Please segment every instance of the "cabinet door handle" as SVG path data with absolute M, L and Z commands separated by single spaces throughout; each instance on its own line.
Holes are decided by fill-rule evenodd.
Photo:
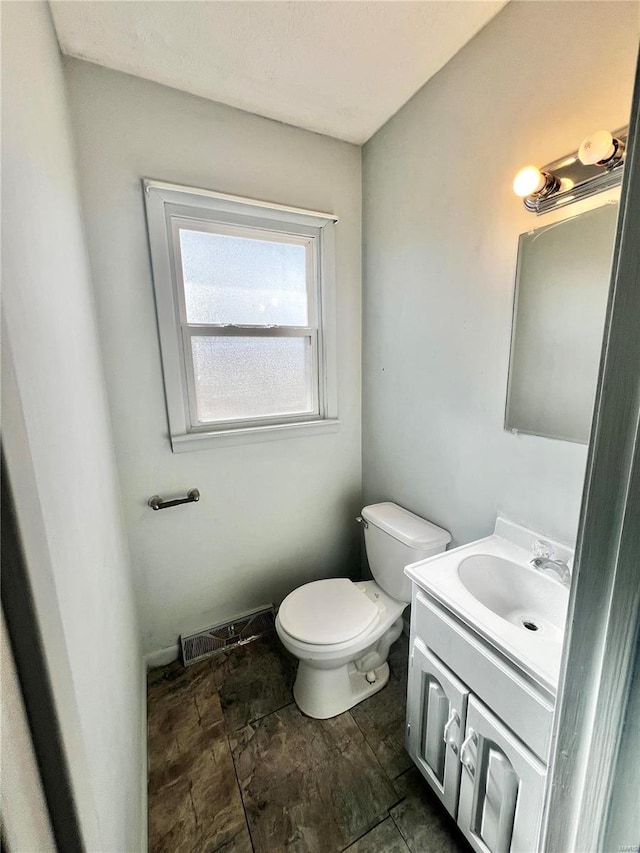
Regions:
M 469 733 L 464 741 L 460 750 L 460 760 L 463 765 L 469 772 L 472 777 L 475 775 L 475 766 L 474 761 L 471 755 L 471 743 L 477 746 L 477 739 L 476 734 L 473 729 L 469 728 Z
M 456 754 L 458 749 L 455 737 L 451 737 L 451 730 L 453 726 L 460 723 L 460 719 L 456 710 L 452 708 L 447 722 L 445 725 L 443 733 L 443 739 L 447 745 L 451 746 L 452 749 Z

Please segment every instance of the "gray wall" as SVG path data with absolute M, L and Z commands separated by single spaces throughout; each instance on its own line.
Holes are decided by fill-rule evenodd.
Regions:
M 202 628 L 281 598 L 297 585 L 319 577 L 345 574 L 358 564 L 354 515 L 359 508 L 361 483 L 360 405 L 361 247 L 361 152 L 357 147 L 270 121 L 143 80 L 71 59 L 66 69 L 79 157 L 80 183 L 99 314 L 100 332 L 129 540 L 136 572 L 146 651 L 155 651 L 174 644 L 179 633 Z M 334 434 L 172 454 L 169 444 L 141 184 L 142 176 L 337 214 L 337 317 L 340 431 Z M 195 505 L 154 514 L 145 504 L 149 496 L 182 494 L 198 486 L 203 498 Z
M 146 823 L 143 673 L 128 549 L 122 521 L 112 439 L 89 270 L 83 236 L 61 59 L 46 3 L 2 4 L 3 439 L 30 576 L 86 848 L 92 851 L 133 851 L 143 849 Z
M 450 529 L 456 545 L 490 533 L 497 513 L 566 541 L 575 539 L 586 458 L 586 447 L 560 441 L 507 434 L 503 429 L 517 235 L 542 221 L 526 213 L 510 187 L 517 169 L 530 162 L 542 165 L 574 149 L 588 132 L 600 127 L 614 129 L 628 122 L 639 29 L 637 3 L 519 2 L 511 3 L 371 139 L 364 148 L 363 471 L 364 502 L 390 498 Z

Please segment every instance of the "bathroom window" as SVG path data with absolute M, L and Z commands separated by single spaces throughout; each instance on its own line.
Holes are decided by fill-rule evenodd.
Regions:
M 238 443 L 312 434 L 337 428 L 335 369 L 334 268 L 333 232 L 336 220 L 334 216 L 144 180 L 144 187 L 170 435 L 174 452 L 207 448 L 222 443 Z

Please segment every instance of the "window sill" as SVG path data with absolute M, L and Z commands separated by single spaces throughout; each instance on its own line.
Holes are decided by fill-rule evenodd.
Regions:
M 278 440 L 289 438 L 297 438 L 337 432 L 341 421 L 337 419 L 324 419 L 293 423 L 213 431 L 189 433 L 170 437 L 173 453 L 178 453 L 209 449 L 219 447 Z

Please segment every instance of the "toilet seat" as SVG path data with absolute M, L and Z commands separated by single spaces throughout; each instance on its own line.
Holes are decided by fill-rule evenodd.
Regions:
M 349 580 L 342 577 L 312 582 L 299 587 L 287 596 L 281 604 L 278 615 L 282 627 L 288 635 L 302 642 L 314 645 L 334 645 L 354 639 L 369 629 L 377 619 L 380 611 L 374 602 Z

